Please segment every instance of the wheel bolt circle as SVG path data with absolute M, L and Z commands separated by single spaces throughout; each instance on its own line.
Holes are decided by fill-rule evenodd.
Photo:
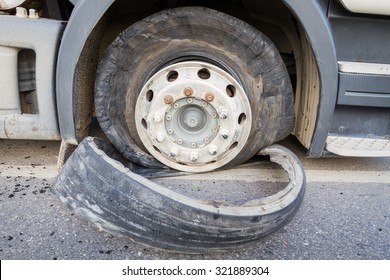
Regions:
M 218 151 L 218 147 L 215 145 L 211 145 L 209 148 L 209 150 L 210 154 L 214 156 L 217 155 Z
M 193 89 L 189 87 L 188 87 L 184 89 L 184 95 L 188 97 L 192 96 L 193 94 Z
M 208 102 L 212 102 L 213 101 L 215 97 L 213 93 L 207 93 L 205 97 L 205 98 Z
M 221 119 L 226 119 L 227 119 L 227 118 L 229 114 L 228 110 L 224 108 L 222 108 L 221 110 L 220 108 L 219 115 Z
M 228 139 L 230 135 L 230 131 L 226 129 L 223 129 L 221 132 L 221 137 L 226 140 L 227 139 Z
M 169 105 L 172 104 L 174 99 L 173 98 L 171 95 L 168 95 L 164 97 L 164 100 L 165 104 Z
M 165 134 L 160 132 L 160 133 L 157 134 L 156 139 L 157 141 L 161 143 L 162 142 L 164 141 L 166 136 L 165 135 Z
M 175 148 L 172 148 L 170 151 L 170 156 L 174 158 L 176 158 L 179 154 L 179 149 Z
M 161 113 L 157 112 L 157 114 L 156 112 L 153 118 L 154 122 L 157 123 L 161 122 L 163 119 L 163 115 Z
M 199 156 L 197 152 L 192 152 L 190 155 L 190 160 L 195 163 L 196 162 L 199 160 Z

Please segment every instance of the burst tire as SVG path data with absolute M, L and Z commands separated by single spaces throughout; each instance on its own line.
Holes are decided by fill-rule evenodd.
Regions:
M 286 188 L 271 196 L 249 201 L 242 205 L 228 205 L 213 201 L 199 201 L 186 197 L 134 173 L 113 158 L 114 149 L 102 140 L 89 137 L 83 141 L 71 156 L 54 182 L 54 191 L 66 205 L 78 215 L 93 223 L 102 229 L 114 234 L 126 236 L 139 243 L 170 251 L 189 253 L 201 253 L 225 250 L 239 247 L 247 243 L 261 239 L 285 225 L 295 214 L 301 204 L 305 190 L 305 175 L 301 164 L 295 155 L 282 146 L 276 145 L 263 149 L 260 154 L 270 156 L 271 161 L 278 163 L 287 171 L 290 181 Z
M 243 163 L 254 155 L 262 148 L 273 144 L 289 135 L 294 125 L 293 96 L 290 78 L 277 49 L 270 39 L 256 29 L 241 20 L 220 12 L 206 8 L 196 7 L 183 7 L 157 13 L 136 23 L 121 33 L 106 51 L 99 66 L 96 82 L 96 92 L 95 99 L 97 116 L 101 126 L 108 138 L 124 156 L 145 166 L 151 167 L 159 166 L 154 157 L 147 153 L 136 126 L 135 109 L 138 96 L 151 77 L 163 68 L 176 63 L 194 61 L 201 61 L 209 63 L 225 71 L 237 80 L 245 92 L 250 103 L 251 125 L 250 133 L 246 142 L 239 145 L 241 150 L 226 166 L 230 167 Z

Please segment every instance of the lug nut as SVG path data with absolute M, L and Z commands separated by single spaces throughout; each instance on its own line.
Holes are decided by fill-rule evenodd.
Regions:
M 172 129 L 168 129 L 167 133 L 168 131 L 168 134 L 172 135 L 174 132 L 174 130 Z
M 173 103 L 173 97 L 170 95 L 168 95 L 164 97 L 164 100 L 165 104 L 169 105 Z
M 192 104 L 193 102 L 193 98 L 188 98 L 187 101 L 188 104 Z
M 228 110 L 224 108 L 222 108 L 221 110 L 220 108 L 219 115 L 221 119 L 226 119 L 227 119 L 227 118 L 229 114 Z
M 210 154 L 214 156 L 217 155 L 218 151 L 218 147 L 214 145 L 213 145 L 209 147 L 209 150 Z
M 209 144 L 210 143 L 210 139 L 209 138 L 205 138 L 204 140 L 205 144 Z
M 198 153 L 196 152 L 192 152 L 190 155 L 190 160 L 195 163 L 196 162 L 197 162 L 199 158 L 198 157 Z
M 197 144 L 195 143 L 193 143 L 190 145 L 194 148 L 198 147 L 197 146 Z
M 158 133 L 156 138 L 159 143 L 160 141 L 160 143 L 164 141 L 165 137 L 166 137 L 165 134 L 160 132 L 161 133 Z
M 184 95 L 188 97 L 192 96 L 193 94 L 193 89 L 189 87 L 188 87 L 184 89 Z
M 205 98 L 208 102 L 212 102 L 213 101 L 215 97 L 213 93 L 207 93 L 205 97 Z
M 22 18 L 26 18 L 28 17 L 28 13 L 26 9 L 22 7 L 17 7 L 16 10 L 16 17 Z
M 175 148 L 172 148 L 170 151 L 170 155 L 172 158 L 176 158 L 179 154 L 179 149 Z
M 224 128 L 221 132 L 221 137 L 226 140 L 227 139 L 229 138 L 230 134 L 229 130 L 225 129 Z
M 171 121 L 172 120 L 172 116 L 170 115 L 166 115 L 166 119 L 167 121 Z
M 35 9 L 29 9 L 29 18 L 32 19 L 39 19 L 39 14 L 37 10 Z
M 158 123 L 162 121 L 163 119 L 163 115 L 160 113 L 158 112 L 154 114 L 154 118 L 153 119 L 155 123 Z
M 182 139 L 178 139 L 177 142 L 180 146 L 181 145 L 183 144 L 183 140 Z

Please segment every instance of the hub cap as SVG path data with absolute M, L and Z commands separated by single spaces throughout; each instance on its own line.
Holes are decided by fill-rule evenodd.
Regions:
M 157 159 L 168 166 L 179 170 L 193 172 L 205 172 L 221 167 L 234 159 L 244 146 L 249 136 L 251 125 L 251 111 L 249 102 L 245 93 L 241 86 L 230 74 L 218 67 L 207 63 L 190 61 L 173 64 L 159 71 L 147 81 L 138 98 L 136 106 L 135 117 L 137 130 L 140 137 L 147 150 Z

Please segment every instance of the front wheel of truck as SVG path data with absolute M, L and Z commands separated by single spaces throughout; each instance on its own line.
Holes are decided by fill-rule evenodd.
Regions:
M 132 161 L 144 166 L 153 167 L 167 166 L 176 169 L 189 172 L 204 172 L 224 167 L 230 167 L 243 163 L 253 156 L 261 149 L 287 136 L 291 131 L 294 124 L 293 99 L 291 83 L 285 66 L 276 47 L 265 35 L 243 21 L 223 13 L 206 8 L 196 7 L 183 7 L 175 9 L 162 11 L 137 22 L 121 33 L 105 52 L 98 69 L 95 99 L 97 117 L 102 128 L 109 139 L 122 154 Z

